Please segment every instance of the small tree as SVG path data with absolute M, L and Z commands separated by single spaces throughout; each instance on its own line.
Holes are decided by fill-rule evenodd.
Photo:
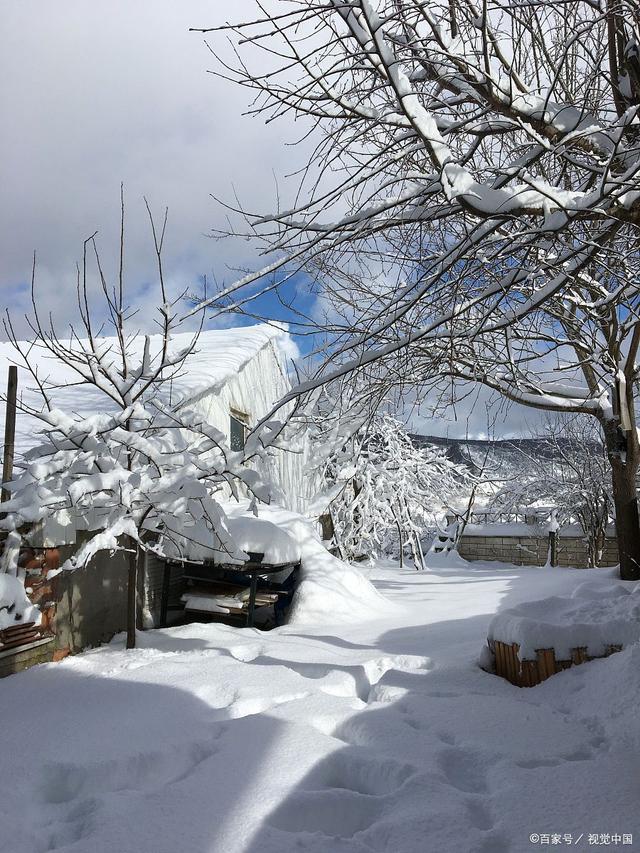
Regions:
M 62 338 L 52 320 L 45 324 L 40 315 L 32 276 L 33 316 L 28 319 L 34 338 L 27 344 L 18 340 L 8 313 L 4 324 L 15 349 L 17 362 L 27 371 L 39 396 L 39 405 L 19 400 L 19 410 L 40 422 L 42 440 L 18 464 L 0 526 L 9 531 L 5 567 L 16 572 L 18 537 L 30 527 L 67 514 L 87 528 L 88 537 L 63 568 L 72 569 L 87 565 L 96 552 L 124 550 L 129 554 L 127 648 L 133 647 L 138 616 L 137 581 L 141 555 L 148 550 L 161 556 L 180 557 L 197 549 L 200 556 L 222 556 L 241 561 L 247 557 L 237 548 L 227 528 L 218 498 L 243 486 L 248 493 L 269 501 L 269 490 L 247 463 L 249 456 L 266 452 L 273 423 L 244 452 L 231 452 L 224 436 L 195 411 L 172 403 L 172 382 L 189 368 L 189 359 L 197 349 L 200 330 L 176 336 L 182 326 L 176 310 L 184 295 L 170 301 L 165 285 L 162 258 L 167 213 L 159 231 L 149 211 L 157 264 L 159 295 L 157 310 L 158 336 L 141 335 L 127 306 L 123 280 L 123 255 L 124 233 L 122 229 L 119 272 L 116 287 L 108 287 L 93 236 L 86 241 L 77 284 L 79 326 L 71 326 L 67 338 Z M 56 408 L 56 393 L 62 385 L 76 384 L 80 400 L 87 393 L 97 414 L 83 416 Z M 100 321 L 89 299 L 88 253 L 94 256 L 104 311 Z M 35 358 L 39 353 L 50 357 L 52 372 L 43 376 Z M 113 336 L 102 337 L 106 328 Z

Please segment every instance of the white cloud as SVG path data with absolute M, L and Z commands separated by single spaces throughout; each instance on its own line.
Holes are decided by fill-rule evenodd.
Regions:
M 250 94 L 206 72 L 216 64 L 199 34 L 187 32 L 190 26 L 212 26 L 232 17 L 240 18 L 254 5 L 248 0 L 179 3 L 168 0 L 58 0 L 54 3 L 1 0 L 0 69 L 4 83 L 0 97 L 3 132 L 0 136 L 0 288 L 3 304 L 15 302 L 15 286 L 29 278 L 32 250 L 38 250 L 38 278 L 48 306 L 64 316 L 72 305 L 75 261 L 81 256 L 82 240 L 98 228 L 105 268 L 114 275 L 118 253 L 119 184 L 124 181 L 127 199 L 127 269 L 134 288 L 154 279 L 154 257 L 142 197 L 146 194 L 158 214 L 166 204 L 170 208 L 165 260 L 169 276 L 191 287 L 202 273 L 230 280 L 234 275 L 225 266 L 252 262 L 247 243 L 210 241 L 204 234 L 223 224 L 225 214 L 210 194 L 232 201 L 234 188 L 247 207 L 270 210 L 275 195 L 272 172 L 288 172 L 296 155 L 282 144 L 296 135 L 287 121 L 266 126 L 260 120 L 242 116 Z

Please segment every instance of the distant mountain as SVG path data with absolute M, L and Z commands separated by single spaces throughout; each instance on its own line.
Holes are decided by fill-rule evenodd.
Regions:
M 432 446 L 443 449 L 448 459 L 456 465 L 465 467 L 472 473 L 478 473 L 482 468 L 486 460 L 494 470 L 512 470 L 522 464 L 523 457 L 552 460 L 555 452 L 546 439 L 537 437 L 502 439 L 463 439 L 437 436 L 410 434 L 411 440 L 418 447 Z

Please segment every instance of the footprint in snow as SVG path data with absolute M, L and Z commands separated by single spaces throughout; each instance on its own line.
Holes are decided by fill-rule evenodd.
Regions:
M 459 748 L 451 747 L 444 752 L 440 759 L 440 766 L 449 784 L 461 791 L 469 793 L 479 793 L 487 790 L 485 760 L 481 755 L 471 750 L 464 750 Z
M 489 810 L 480 797 L 468 798 L 465 804 L 469 819 L 472 825 L 483 831 L 490 830 L 494 824 L 493 818 Z
M 295 794 L 272 814 L 267 822 L 275 828 L 290 833 L 317 833 L 336 838 L 349 838 L 366 829 L 379 819 L 387 797 L 394 795 L 400 790 L 405 782 L 416 773 L 416 768 L 393 760 L 372 761 L 359 755 L 355 749 L 346 749 L 332 755 L 314 769 L 304 782 L 304 789 Z

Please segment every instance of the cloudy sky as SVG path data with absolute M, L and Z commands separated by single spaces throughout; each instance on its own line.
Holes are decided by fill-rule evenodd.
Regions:
M 61 312 L 73 295 L 75 263 L 81 253 L 83 239 L 98 229 L 104 265 L 113 270 L 117 254 L 120 182 L 124 183 L 126 196 L 128 277 L 131 289 L 143 300 L 154 278 L 151 240 L 143 202 L 145 194 L 159 217 L 166 206 L 170 207 L 165 260 L 172 281 L 191 290 L 203 274 L 225 281 L 234 278 L 227 266 L 256 263 L 243 244 L 214 242 L 204 235 L 224 222 L 224 211 L 210 195 L 232 201 L 236 192 L 247 206 L 267 210 L 274 199 L 274 175 L 287 171 L 292 154 L 283 144 L 292 132 L 285 124 L 266 127 L 261 121 L 241 116 L 247 105 L 246 94 L 206 72 L 216 65 L 200 34 L 188 32 L 190 26 L 212 26 L 251 7 L 249 2 L 142 0 L 58 0 L 53 4 L 28 0 L 1 0 L 0 59 L 3 84 L 0 96 L 3 121 L 0 148 L 2 194 L 0 232 L 0 280 L 5 304 L 19 303 L 30 272 L 32 251 L 36 248 L 38 292 Z
M 224 224 L 225 212 L 210 196 L 233 201 L 235 193 L 249 209 L 267 211 L 273 207 L 275 181 L 293 170 L 304 153 L 284 144 L 295 139 L 300 132 L 285 121 L 265 126 L 260 119 L 243 116 L 249 95 L 207 72 L 216 65 L 200 34 L 189 33 L 189 27 L 208 27 L 243 16 L 252 6 L 251 0 L 135 0 L 55 0 L 0 0 L 0 105 L 3 129 L 0 140 L 0 285 L 3 307 L 10 307 L 17 318 L 27 306 L 32 253 L 37 250 L 37 290 L 41 304 L 64 321 L 69 318 L 75 290 L 75 263 L 81 256 L 83 240 L 96 230 L 106 272 L 115 274 L 118 248 L 120 182 L 125 183 L 127 230 L 126 268 L 133 303 L 141 306 L 140 324 L 151 322 L 155 282 L 151 239 L 143 201 L 145 194 L 159 217 L 165 205 L 170 208 L 165 263 L 173 291 L 196 290 L 203 275 L 227 283 L 234 279 L 233 267 L 257 267 L 261 264 L 242 241 L 212 241 L 206 234 Z M 454 415 L 433 422 L 427 414 L 414 416 L 414 427 L 422 431 L 462 435 L 486 432 L 487 417 L 483 401 L 472 406 L 469 398 Z M 513 409 L 497 416 L 496 434 L 526 432 L 529 413 Z M 215 48 L 225 49 L 218 35 Z

